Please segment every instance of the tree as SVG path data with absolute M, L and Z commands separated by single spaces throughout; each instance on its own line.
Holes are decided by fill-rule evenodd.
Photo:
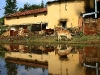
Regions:
M 46 6 L 43 1 L 44 0 L 42 0 L 41 4 L 37 5 L 38 4 L 33 4 L 31 5 L 27 3 L 24 4 L 23 8 L 19 8 L 19 11 L 31 10 L 41 8 L 47 7 Z
M 34 4 L 29 7 L 32 9 L 37 9 L 42 7 L 39 5 Z
M 7 32 L 5 31 L 9 28 L 8 27 L 4 25 L 0 25 L 0 35 L 1 35 L 5 32 Z
M 5 9 L 4 14 L 5 16 L 16 12 L 17 10 L 17 0 L 6 0 L 6 6 L 3 8 Z
M 57 1 L 68 1 L 66 0 L 54 0 Z
M 26 3 L 25 5 L 24 3 L 24 10 L 30 10 L 30 4 Z
M 19 8 L 19 11 L 23 11 L 24 9 L 23 8 Z
M 1 17 L 0 20 L 0 25 L 4 25 L 4 17 Z
M 24 4 L 23 8 L 19 8 L 19 11 L 30 10 L 41 8 L 41 5 L 37 5 L 35 4 L 31 5 L 27 3 L 25 4 Z
M 44 4 L 43 0 L 42 0 L 41 4 L 41 8 L 44 8 Z
M 24 8 L 19 8 L 19 12 L 20 11 L 30 10 L 30 4 L 26 3 L 25 3 L 23 7 Z

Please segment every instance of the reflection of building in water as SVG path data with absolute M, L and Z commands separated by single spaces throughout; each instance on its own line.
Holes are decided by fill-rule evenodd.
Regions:
M 6 60 L 5 58 L 5 61 L 10 62 L 17 64 L 24 65 L 33 66 L 41 68 L 48 68 L 48 63 L 47 62 L 43 62 L 35 60 L 31 60 L 27 59 L 29 60 L 25 59 L 21 59 L 9 57 L 8 56 Z
M 29 50 L 28 46 L 24 45 L 9 45 L 6 44 L 2 46 L 8 50 L 8 51 L 15 52 L 28 52 Z
M 17 63 L 19 62 L 20 63 L 28 65 L 27 64 L 26 62 L 35 62 L 33 61 L 40 63 L 38 64 L 42 63 L 44 66 L 48 67 L 48 72 L 49 74 L 47 75 L 86 75 L 82 72 L 78 70 L 81 68 L 78 68 L 79 62 L 79 56 L 78 51 L 76 54 L 70 53 L 67 55 L 68 59 L 67 61 L 65 57 L 65 60 L 60 60 L 59 57 L 57 50 L 54 49 L 56 48 L 49 46 L 42 46 L 44 47 L 40 46 L 31 46 L 31 48 L 27 46 L 27 48 L 27 49 L 31 49 L 26 51 L 28 52 L 20 52 L 16 51 L 18 52 L 12 50 L 11 52 L 7 52 L 5 55 L 5 59 L 8 61 L 12 61 L 12 62 Z M 26 46 L 24 46 L 22 47 L 26 47 Z M 77 71 L 76 69 L 77 67 Z M 13 61 L 12 60 L 13 58 Z
M 100 62 L 100 47 L 94 46 L 86 46 L 85 48 L 84 46 L 83 52 L 81 51 L 80 53 L 82 57 L 83 58 L 79 61 L 88 62 Z
M 100 70 L 99 62 L 100 64 L 100 47 L 94 46 L 86 46 L 86 48 L 85 46 L 83 50 L 79 52 L 79 60 L 86 68 L 86 70 L 87 74 L 92 75 L 97 74 L 95 75 L 100 75 L 98 73 L 100 72 L 99 68 Z M 95 69 L 95 70 L 94 71 L 94 69 Z M 89 72 L 90 71 L 92 72 Z
M 79 63 L 79 61 L 78 56 L 79 58 L 78 51 L 76 54 L 72 54 L 70 53 L 65 55 L 68 57 L 63 60 L 59 60 L 59 55 L 57 54 L 56 56 L 55 53 L 50 54 L 52 53 L 48 54 L 52 57 L 50 57 L 48 63 L 49 61 L 48 66 L 49 64 L 48 70 L 49 68 L 49 73 L 52 73 L 49 75 L 79 75 L 77 74 L 82 75 L 81 73 L 83 72 L 78 72 L 78 70 L 76 70 L 76 66 L 79 67 L 77 66 Z M 63 49 L 67 50 L 68 49 L 70 48 L 65 48 L 67 47 L 63 45 L 62 48 Z M 84 73 L 82 74 L 84 75 Z M 56 50 L 55 49 L 55 51 L 56 51 Z M 66 60 L 67 59 L 69 60 Z

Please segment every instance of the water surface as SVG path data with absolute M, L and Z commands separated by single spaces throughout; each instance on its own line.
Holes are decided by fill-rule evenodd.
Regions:
M 0 46 L 0 75 L 100 75 L 100 47 L 98 46 L 74 46 L 62 44 L 56 46 L 42 45 L 44 46 L 28 45 L 9 45 L 5 44 L 5 45 Z

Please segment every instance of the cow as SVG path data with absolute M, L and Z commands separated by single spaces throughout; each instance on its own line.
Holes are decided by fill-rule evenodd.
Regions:
M 59 45 L 57 46 L 58 52 L 59 57 L 60 56 L 67 55 L 71 53 L 72 47 L 71 46 L 63 45 Z
M 56 49 L 58 55 L 60 60 L 67 60 L 68 58 L 68 56 L 71 52 L 73 48 L 72 46 L 64 45 L 61 44 L 57 46 Z
M 50 35 L 54 34 L 54 29 L 44 29 L 44 35 Z
M 72 36 L 70 32 L 68 31 L 70 30 L 60 30 L 55 32 L 57 32 L 57 37 L 59 42 L 61 40 L 61 36 L 64 36 L 69 39 L 72 39 Z

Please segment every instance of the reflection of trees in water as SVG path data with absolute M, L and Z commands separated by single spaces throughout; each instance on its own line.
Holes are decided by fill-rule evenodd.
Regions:
M 17 73 L 18 65 L 10 62 L 7 62 L 5 59 L 5 66 L 7 70 L 7 75 L 17 75 Z
M 23 66 L 25 67 L 25 70 L 29 71 L 32 67 L 27 65 Z
M 25 70 L 29 71 L 31 68 L 35 69 L 40 68 L 40 67 L 32 66 L 25 65 Z M 42 70 L 43 74 L 44 75 L 44 73 L 46 69 L 47 68 L 41 67 Z
M 3 60 L 1 59 L 5 57 L 6 49 L 0 45 L 0 60 Z
M 6 49 L 0 45 L 0 61 L 2 61 L 4 59 L 6 51 Z M 0 63 L 0 69 L 1 69 L 2 68 Z M 0 70 L 0 74 L 1 74 L 1 70 Z
M 33 68 L 34 69 L 38 69 L 38 68 L 42 69 L 43 74 L 44 73 L 46 69 L 45 67 L 35 66 L 36 65 L 32 66 L 21 64 L 20 65 L 12 62 L 9 62 L 5 60 L 5 67 L 7 70 L 7 75 L 17 75 L 18 71 L 18 67 L 23 66 L 24 66 L 24 69 L 28 71 L 32 69 Z

